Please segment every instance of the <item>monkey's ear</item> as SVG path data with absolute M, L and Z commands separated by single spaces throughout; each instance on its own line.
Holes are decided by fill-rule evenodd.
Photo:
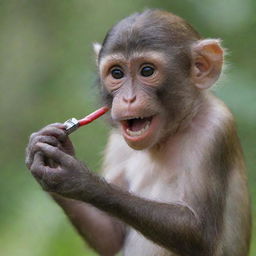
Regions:
M 204 39 L 206 40 L 201 40 L 196 43 L 192 46 L 193 61 L 192 78 L 196 86 L 201 89 L 206 89 L 212 86 L 218 79 L 221 73 L 223 63 L 224 59 L 224 51 L 220 44 L 220 40 L 216 39 Z
M 98 61 L 99 54 L 102 47 L 102 45 L 101 44 L 96 42 L 97 43 L 93 43 L 93 49 L 96 57 L 96 61 Z

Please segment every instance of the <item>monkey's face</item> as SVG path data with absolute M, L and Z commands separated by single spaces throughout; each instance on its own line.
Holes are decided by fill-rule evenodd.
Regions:
M 101 60 L 99 64 L 100 75 L 103 86 L 112 97 L 112 103 L 111 118 L 116 122 L 120 129 L 126 142 L 133 148 L 138 150 L 154 146 L 161 138 L 163 133 L 162 132 L 166 125 L 166 114 L 162 107 L 161 102 L 159 101 L 156 93 L 163 84 L 166 78 L 164 74 L 166 74 L 166 66 L 162 54 L 158 52 L 146 52 L 138 54 L 134 54 L 128 59 L 121 54 L 108 55 Z
M 127 143 L 134 149 L 141 149 L 150 148 L 187 125 L 184 124 L 194 116 L 200 101 L 201 91 L 210 87 L 219 77 L 223 61 L 223 51 L 218 40 L 211 39 L 201 40 L 200 36 L 184 21 L 177 17 L 173 20 L 165 16 L 160 16 L 149 12 L 144 16 L 134 15 L 120 22 L 110 30 L 105 38 L 102 46 L 95 45 L 95 49 L 100 76 L 104 100 L 111 108 L 111 116 L 113 120 L 119 127 Z

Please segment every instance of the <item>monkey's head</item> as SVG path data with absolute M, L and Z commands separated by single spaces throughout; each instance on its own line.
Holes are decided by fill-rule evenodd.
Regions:
M 105 104 L 111 107 L 111 117 L 113 121 L 121 130 L 125 140 L 133 149 L 144 149 L 154 146 L 178 130 L 184 121 L 195 114 L 202 98 L 203 92 L 214 84 L 220 74 L 223 61 L 223 52 L 218 39 L 202 39 L 198 33 L 183 19 L 170 13 L 158 10 L 148 10 L 141 13 L 136 13 L 122 20 L 111 29 L 106 36 L 102 46 L 98 44 L 94 46 L 97 56 L 97 60 L 103 100 Z

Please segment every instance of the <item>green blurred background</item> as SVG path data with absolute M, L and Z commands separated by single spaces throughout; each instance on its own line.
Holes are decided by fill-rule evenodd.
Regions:
M 117 1 L 61 0 L 0 0 L 0 129 L 1 152 L 0 157 L 0 254 L 7 256 L 46 256 L 95 255 L 75 232 L 62 212 L 39 187 L 26 169 L 24 163 L 24 151 L 30 134 L 49 123 L 57 121 L 61 122 L 71 117 L 81 117 L 98 107 L 97 90 L 94 85 L 95 77 L 95 63 L 91 45 L 96 41 L 102 41 L 107 30 L 120 19 L 136 11 L 154 7 L 171 11 L 185 18 L 206 37 L 222 38 L 224 47 L 228 49 L 227 63 L 228 68 L 227 75 L 215 90 L 231 109 L 236 117 L 239 135 L 242 143 L 248 168 L 249 180 L 253 209 L 253 217 L 256 218 L 256 182 L 255 163 L 256 149 L 255 145 L 256 133 L 256 69 L 256 0 L 250 0 L 182 0 L 159 1 L 155 0 Z M 102 153 L 109 129 L 102 120 L 98 121 L 72 135 L 78 157 L 86 161 L 91 169 L 99 170 Z M 250 256 L 256 255 L 256 239 L 254 234 Z

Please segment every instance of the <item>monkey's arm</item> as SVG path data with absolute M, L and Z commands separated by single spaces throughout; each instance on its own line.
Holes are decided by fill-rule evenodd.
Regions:
M 85 194 L 81 195 L 81 199 L 86 201 L 98 208 L 120 219 L 140 232 L 149 239 L 162 246 L 170 250 L 175 252 L 179 255 L 191 255 L 192 252 L 199 256 L 209 255 L 208 246 L 203 240 L 203 227 L 199 220 L 187 205 L 183 204 L 173 204 L 157 202 L 144 199 L 127 192 L 123 191 L 104 182 L 96 177 L 95 179 L 99 182 L 101 191 L 94 197 L 89 199 Z
M 32 174 L 36 177 L 38 181 L 46 191 L 55 192 L 61 195 L 86 202 L 132 226 L 153 241 L 181 255 L 191 255 L 192 252 L 199 256 L 210 255 L 208 249 L 208 244 L 204 242 L 203 231 L 204 227 L 187 205 L 170 204 L 151 201 L 143 199 L 122 190 L 108 183 L 104 180 L 92 173 L 88 171 L 87 167 L 71 156 L 66 154 L 57 148 L 45 143 L 37 143 L 37 152 L 34 162 L 31 167 Z M 43 160 L 43 156 L 58 162 L 59 166 L 55 169 L 45 165 Z
M 101 255 L 111 256 L 116 254 L 119 250 L 120 251 L 123 245 L 125 233 L 125 224 L 116 218 L 111 216 L 87 203 L 80 201 L 67 198 L 61 196 L 55 193 L 51 193 L 53 198 L 62 208 L 66 214 L 81 236 L 86 240 L 89 245 L 93 248 Z M 122 175 L 119 171 L 118 176 L 107 177 L 110 183 L 123 188 L 128 186 L 127 185 Z
M 50 193 L 53 198 L 63 209 L 72 223 L 81 235 L 89 244 L 92 247 L 101 255 L 113 255 L 121 249 L 123 243 L 124 231 L 124 224 L 115 218 L 110 216 L 98 209 L 90 205 L 83 202 L 63 197 L 55 193 Z M 27 166 L 29 169 L 33 165 L 35 157 L 35 145 L 39 142 L 47 143 L 54 146 L 58 147 L 68 155 L 74 156 L 74 150 L 72 144 L 67 135 L 62 128 L 63 128 L 63 124 L 53 124 L 45 127 L 41 130 L 32 134 L 27 148 L 26 161 Z M 113 178 L 109 181 L 122 186 L 122 179 L 118 178 L 118 179 Z M 46 161 L 48 158 L 43 158 L 44 162 L 52 163 L 52 161 Z
M 113 217 L 108 215 L 100 210 L 86 203 L 79 201 L 62 197 L 56 194 L 52 194 L 54 199 L 62 208 L 74 226 L 82 237 L 86 240 L 89 245 L 97 251 L 100 255 L 109 256 L 115 255 L 122 247 L 123 243 L 124 233 L 124 225 L 120 221 Z

